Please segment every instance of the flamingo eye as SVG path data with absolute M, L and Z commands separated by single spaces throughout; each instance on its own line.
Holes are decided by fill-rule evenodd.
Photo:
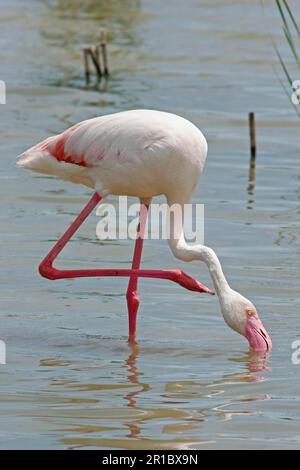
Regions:
M 248 316 L 252 316 L 256 314 L 254 313 L 256 313 L 254 309 L 250 307 L 247 307 L 246 309 L 246 313 Z

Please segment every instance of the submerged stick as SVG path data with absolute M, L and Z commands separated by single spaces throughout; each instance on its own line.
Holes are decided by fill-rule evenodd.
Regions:
M 90 79 L 91 72 L 90 67 L 90 58 L 95 68 L 98 79 L 102 78 L 103 74 L 107 77 L 109 74 L 108 65 L 107 44 L 106 39 L 106 35 L 105 31 L 101 30 L 100 32 L 98 45 L 97 43 L 96 46 L 92 46 L 83 48 L 83 57 L 84 67 L 85 71 L 86 83 L 89 83 Z M 102 70 L 101 61 L 103 64 L 103 68 Z M 102 55 L 102 61 L 100 60 Z
M 98 45 L 96 45 L 94 49 L 94 54 L 96 58 L 99 65 L 99 68 L 101 76 L 103 75 L 103 73 L 101 65 L 101 56 L 100 58 L 101 53 L 100 46 Z
M 90 48 L 90 53 L 94 67 L 95 67 L 98 78 L 101 78 L 102 76 L 102 72 L 101 68 L 100 59 L 99 49 L 97 46 L 95 47 Z
M 100 31 L 100 44 L 102 55 L 104 71 L 104 73 L 107 77 L 109 74 L 108 65 L 107 46 L 106 34 L 104 30 Z
M 85 73 L 87 83 L 89 82 L 90 78 L 91 71 L 90 70 L 90 64 L 89 57 L 90 57 L 95 68 L 98 78 L 102 78 L 102 73 L 100 61 L 100 57 L 99 48 L 97 47 L 85 47 L 83 50 L 83 54 Z
M 90 48 L 84 48 L 83 51 L 83 58 L 85 73 L 86 81 L 89 82 L 90 76 L 90 70 L 88 57 Z

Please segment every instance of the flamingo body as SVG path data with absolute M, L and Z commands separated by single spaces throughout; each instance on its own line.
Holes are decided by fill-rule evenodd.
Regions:
M 149 203 L 152 197 L 162 194 L 166 196 L 169 204 L 180 204 L 184 215 L 184 204 L 188 203 L 203 171 L 207 153 L 207 143 L 201 131 L 190 122 L 183 118 L 173 114 L 150 110 L 132 110 L 100 117 L 84 121 L 56 136 L 51 137 L 36 145 L 21 155 L 17 164 L 35 171 L 58 176 L 68 181 L 83 184 L 97 191 L 86 207 L 41 263 L 40 270 L 42 275 L 51 279 L 97 275 L 114 275 L 130 277 L 127 293 L 130 338 L 135 336 L 136 318 L 139 301 L 137 290 L 138 277 L 156 277 L 172 280 L 191 290 L 210 293 L 209 289 L 180 271 L 160 270 L 140 270 L 143 236 Z M 145 204 L 146 209 L 145 213 L 141 210 L 139 233 L 136 243 L 131 270 L 58 270 L 52 267 L 53 261 L 90 212 L 101 199 L 108 194 L 136 196 Z M 231 288 L 226 279 L 217 255 L 211 248 L 201 245 L 189 245 L 185 242 L 182 217 L 179 233 L 171 226 L 169 244 L 174 256 L 183 261 L 201 260 L 207 265 L 218 297 L 225 322 L 234 330 L 247 338 L 251 348 L 260 351 L 271 350 L 272 342 L 261 321 L 254 305 L 246 298 Z
M 72 127 L 61 134 L 49 138 L 33 147 L 23 154 L 18 163 L 22 166 L 38 172 L 56 175 L 68 181 L 84 184 L 95 189 L 102 194 L 136 196 L 140 198 L 151 198 L 162 193 L 170 200 L 188 202 L 203 171 L 207 153 L 207 143 L 201 131 L 188 120 L 170 113 L 148 110 L 133 110 L 104 116 L 84 121 Z

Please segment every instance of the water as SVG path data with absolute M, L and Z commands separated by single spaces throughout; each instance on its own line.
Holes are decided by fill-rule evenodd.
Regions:
M 259 2 L 241 1 L 113 1 L 109 2 L 65 0 L 31 1 L 2 0 L 0 49 L 1 79 L 7 82 L 7 106 L 1 105 L 1 337 L 7 344 L 7 365 L 1 367 L 0 448 L 145 449 L 300 448 L 299 395 L 300 367 L 291 363 L 291 343 L 300 337 L 299 302 L 299 232 L 300 188 L 299 122 L 273 71 L 276 61 L 269 33 L 284 47 L 274 2 L 266 1 L 264 14 Z M 132 108 L 156 108 L 182 114 L 203 129 L 209 142 L 209 156 L 206 170 L 193 201 L 205 203 L 206 243 L 217 250 L 231 285 L 255 301 L 275 347 L 270 356 L 248 356 L 246 340 L 230 331 L 221 318 L 217 299 L 188 292 L 164 280 L 140 280 L 141 304 L 138 321 L 139 346 L 130 349 L 126 342 L 127 330 L 125 295 L 127 282 L 123 279 L 86 279 L 51 282 L 37 276 L 38 263 L 90 196 L 89 190 L 14 168 L 15 156 L 47 136 L 60 131 L 84 118 Z M 63 266 L 126 267 L 131 260 L 132 242 L 98 243 L 95 234 L 97 216 L 91 217 L 64 252 Z M 97 92 L 93 82 L 85 88 L 81 59 L 81 47 L 91 42 L 100 25 L 108 28 L 111 77 Z M 163 241 L 146 241 L 143 259 L 144 268 L 179 267 L 211 287 L 206 267 L 198 262 L 187 265 L 173 259 Z M 247 177 L 249 153 L 247 113 L 253 110 L 257 113 L 259 147 L 255 180 Z

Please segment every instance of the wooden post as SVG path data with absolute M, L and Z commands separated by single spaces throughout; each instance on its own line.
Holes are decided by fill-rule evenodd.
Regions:
M 108 64 L 107 49 L 107 45 L 106 34 L 104 30 L 100 31 L 100 45 L 102 53 L 103 65 L 104 69 L 104 73 L 107 77 L 109 75 Z
M 89 57 L 90 57 L 95 68 L 97 75 L 98 79 L 101 79 L 102 75 L 109 76 L 108 65 L 107 50 L 106 37 L 106 33 L 101 29 L 100 34 L 99 43 L 95 46 L 83 48 L 83 57 L 85 73 L 86 81 L 89 84 L 91 71 L 90 70 L 90 64 Z M 101 65 L 101 56 L 102 54 L 103 67 L 103 71 Z
M 254 112 L 250 112 L 249 115 L 249 123 L 250 137 L 251 155 L 251 159 L 255 159 L 256 157 L 256 135 L 255 120 L 255 116 Z
M 89 48 L 84 48 L 83 51 L 83 59 L 85 72 L 86 82 L 88 83 L 90 78 L 90 74 L 89 61 L 88 57 L 89 53 Z
M 99 67 L 101 75 L 102 77 L 103 71 L 102 73 L 101 60 L 100 54 L 101 52 L 99 44 L 95 46 L 94 51 L 95 56 L 99 65 Z
M 250 112 L 248 117 L 249 123 L 250 139 L 250 143 L 251 155 L 249 165 L 248 184 L 247 191 L 249 196 L 247 209 L 252 209 L 254 198 L 255 181 L 256 173 L 256 133 L 255 120 L 255 116 L 254 112 Z
M 98 78 L 100 78 L 102 77 L 102 73 L 99 54 L 99 51 L 97 47 L 98 46 L 90 48 L 90 54 L 94 65 L 97 73 Z
M 90 57 L 94 66 L 95 67 L 98 78 L 102 78 L 102 72 L 100 63 L 100 59 L 99 48 L 95 47 L 85 47 L 83 50 L 84 66 L 85 70 L 85 74 L 87 83 L 89 83 L 90 77 L 90 66 L 89 57 Z

